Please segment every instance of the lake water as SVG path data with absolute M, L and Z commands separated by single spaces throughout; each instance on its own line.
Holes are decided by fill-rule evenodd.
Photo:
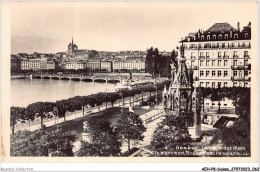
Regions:
M 40 101 L 47 101 L 54 102 L 57 100 L 65 99 L 76 96 L 86 96 L 94 93 L 103 92 L 107 89 L 114 89 L 115 84 L 108 83 L 88 82 L 83 81 L 63 80 L 41 79 L 31 79 L 11 79 L 11 106 L 19 106 L 24 107 L 32 103 Z

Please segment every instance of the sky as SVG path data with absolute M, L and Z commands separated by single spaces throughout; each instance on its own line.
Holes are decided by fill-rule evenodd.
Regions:
M 78 3 L 49 3 L 45 2 L 41 4 L 31 2 L 27 3 L 23 2 L 12 6 L 11 15 L 11 54 L 22 53 L 31 53 L 35 52 L 46 53 L 66 52 L 73 35 L 74 42 L 78 45 L 79 49 L 93 49 L 101 51 L 146 50 L 151 47 L 156 47 L 161 51 L 171 51 L 178 46 L 178 42 L 190 32 L 195 32 L 200 29 L 205 30 L 212 26 L 215 23 L 227 22 L 236 28 L 239 21 L 241 28 L 251 22 L 254 26 L 253 20 L 257 6 L 256 2 L 214 2 L 210 3 L 186 2 L 181 3 L 177 2 L 158 3 L 152 2 L 119 2 L 115 3 L 109 2 L 90 3 L 92 2 Z

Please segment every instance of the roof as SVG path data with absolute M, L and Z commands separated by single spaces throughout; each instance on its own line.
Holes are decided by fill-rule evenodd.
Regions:
M 205 31 L 208 32 L 219 32 L 224 31 L 224 32 L 232 30 L 236 30 L 228 23 L 216 23 L 207 30 Z

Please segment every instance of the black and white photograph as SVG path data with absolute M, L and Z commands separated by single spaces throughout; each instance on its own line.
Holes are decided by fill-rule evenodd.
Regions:
M 4 22 L 7 42 L 2 41 L 2 50 L 7 55 L 2 57 L 2 143 L 2 160 L 7 161 L 18 158 L 22 160 L 39 161 L 43 158 L 68 157 L 80 159 L 102 158 L 127 161 L 128 158 L 138 162 L 142 156 L 147 162 L 167 158 L 168 163 L 177 159 L 188 158 L 182 162 L 197 158 L 215 158 L 224 157 L 227 162 L 233 158 L 247 158 L 247 161 L 256 161 L 258 149 L 258 107 L 258 83 L 257 79 L 258 65 L 258 39 L 257 2 L 19 2 L 2 4 L 9 17 Z

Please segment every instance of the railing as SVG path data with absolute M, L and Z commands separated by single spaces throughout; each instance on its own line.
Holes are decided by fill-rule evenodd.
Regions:
M 244 55 L 244 58 L 250 58 L 249 55 Z
M 238 58 L 238 55 L 233 55 L 233 58 Z
M 231 80 L 234 81 L 251 81 L 251 77 L 247 76 L 243 77 L 231 77 Z
M 219 56 L 218 56 L 219 59 L 223 57 Z
M 232 65 L 231 68 L 233 70 L 251 70 L 251 64 L 247 64 L 249 65 Z
M 196 59 L 196 56 L 191 56 L 190 59 Z
M 224 54 L 223 58 L 229 58 L 229 56 L 225 55 Z
M 200 59 L 205 59 L 205 56 L 199 56 Z
M 199 79 L 200 78 L 196 77 L 195 76 L 194 81 L 198 81 Z

